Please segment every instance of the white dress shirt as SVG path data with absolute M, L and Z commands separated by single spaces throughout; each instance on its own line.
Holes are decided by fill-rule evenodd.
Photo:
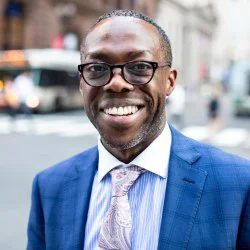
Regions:
M 85 234 L 85 241 L 84 250 L 98 249 L 98 243 L 101 224 L 104 217 L 109 207 L 111 199 L 111 176 L 108 174 L 110 170 L 120 165 L 126 166 L 132 164 L 139 166 L 147 170 L 147 172 L 143 173 L 140 177 L 130 189 L 128 193 L 132 216 L 132 236 L 131 249 L 138 250 L 152 250 L 157 249 L 165 194 L 170 153 L 171 143 L 172 139 L 169 127 L 167 123 L 163 131 L 147 148 L 132 161 L 128 164 L 124 164 L 107 151 L 100 141 L 98 142 L 99 158 L 98 170 L 94 178 L 86 227 Z

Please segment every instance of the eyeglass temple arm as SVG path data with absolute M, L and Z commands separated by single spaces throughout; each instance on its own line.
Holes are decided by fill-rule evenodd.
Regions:
M 169 63 L 165 63 L 167 64 L 158 65 L 159 68 L 166 67 L 171 67 L 171 64 Z

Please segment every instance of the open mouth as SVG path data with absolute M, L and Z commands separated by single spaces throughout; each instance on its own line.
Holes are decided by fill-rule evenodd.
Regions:
M 106 108 L 103 110 L 105 114 L 115 116 L 127 116 L 132 115 L 136 113 L 137 113 L 140 108 L 140 106 L 125 106 L 121 107 L 122 106 L 118 107 L 114 107 Z
M 144 105 L 128 105 L 130 104 L 116 105 L 112 104 L 109 106 L 107 106 L 100 110 L 102 115 L 100 117 L 106 126 L 111 129 L 112 128 L 118 128 L 119 130 L 123 128 L 126 129 L 130 128 L 131 126 L 135 126 L 144 120 L 146 116 L 145 107 Z

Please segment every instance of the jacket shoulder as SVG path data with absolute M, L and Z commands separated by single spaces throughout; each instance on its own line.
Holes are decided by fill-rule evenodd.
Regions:
M 217 185 L 218 187 L 222 189 L 226 187 L 228 188 L 233 187 L 231 188 L 239 187 L 246 191 L 250 190 L 250 161 L 247 159 L 224 151 L 213 146 L 202 143 L 197 142 L 193 142 L 195 147 L 197 151 L 199 151 L 201 156 L 195 164 L 195 165 L 204 170 L 207 171 L 210 180 L 213 186 Z
M 250 173 L 250 160 L 232 153 L 226 152 L 222 150 L 211 145 L 194 141 L 193 140 L 194 145 L 199 152 L 201 153 L 202 159 L 203 160 L 209 163 L 210 163 L 211 167 L 214 166 L 219 167 L 232 166 L 239 167 L 243 167 L 247 170 L 246 171 Z
M 172 152 L 189 163 L 190 164 L 194 163 L 197 167 L 201 168 L 205 168 L 209 170 L 211 168 L 221 168 L 233 166 L 234 167 L 242 167 L 245 172 L 249 173 L 250 169 L 250 160 L 244 158 L 224 151 L 211 145 L 201 142 L 197 141 L 186 136 L 181 133 L 175 129 L 171 126 L 170 126 L 172 134 Z
M 89 149 L 85 151 L 73 156 L 58 163 L 49 167 L 46 169 L 38 173 L 37 176 L 40 180 L 40 181 L 44 180 L 48 181 L 50 179 L 62 179 L 66 181 L 69 179 L 73 178 L 76 173 L 84 170 L 90 167 L 94 167 L 93 165 L 97 164 L 97 158 L 98 153 L 97 146 L 94 147 Z

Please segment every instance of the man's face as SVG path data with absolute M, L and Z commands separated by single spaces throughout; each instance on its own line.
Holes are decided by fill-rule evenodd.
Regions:
M 117 68 L 113 69 L 114 76 L 107 85 L 100 87 L 93 87 L 86 84 L 82 77 L 80 86 L 83 96 L 85 110 L 89 118 L 101 135 L 102 143 L 111 153 L 116 154 L 115 151 L 121 151 L 130 150 L 132 155 L 145 149 L 159 134 L 163 129 L 165 125 L 165 101 L 166 95 L 170 95 L 173 88 L 176 75 L 176 71 L 166 67 L 157 69 L 151 81 L 145 85 L 141 86 L 137 86 L 130 84 L 123 79 L 121 73 L 121 69 Z M 122 64 L 131 61 L 143 60 L 156 62 L 160 65 L 164 64 L 158 31 L 155 27 L 142 20 L 130 17 L 113 17 L 101 21 L 88 35 L 85 42 L 84 59 L 83 63 L 98 62 L 103 62 L 111 64 Z M 114 115 L 112 109 L 121 109 L 121 115 Z M 123 114 L 129 112 L 129 114 Z

